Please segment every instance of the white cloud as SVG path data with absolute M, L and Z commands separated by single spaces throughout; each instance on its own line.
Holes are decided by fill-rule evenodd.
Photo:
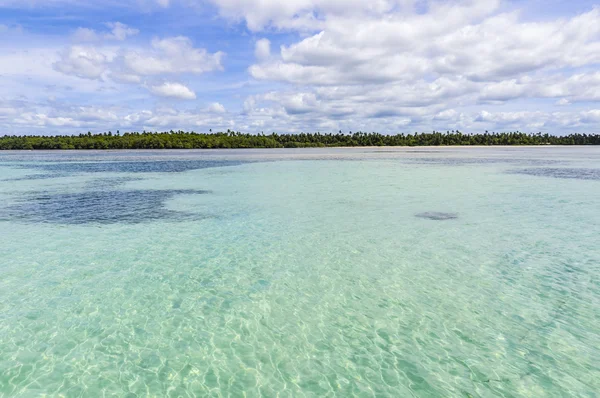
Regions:
M 92 121 L 109 122 L 113 122 L 119 120 L 117 113 L 117 109 L 106 108 L 102 108 L 89 106 L 79 106 L 71 109 L 68 113 L 68 117 L 74 119 L 87 122 Z
M 557 100 L 557 105 L 565 106 L 566 105 L 570 105 L 571 103 L 568 99 L 564 98 L 563 98 L 558 101 Z
M 59 60 L 52 65 L 54 69 L 66 75 L 87 79 L 94 79 L 126 84 L 138 84 L 147 86 L 150 92 L 158 96 L 185 99 L 195 99 L 195 93 L 182 84 L 169 82 L 158 84 L 155 80 L 171 80 L 167 76 L 187 74 L 200 74 L 215 70 L 222 70 L 221 61 L 224 55 L 221 51 L 210 55 L 205 49 L 195 48 L 189 38 L 181 36 L 177 37 L 152 40 L 150 48 L 128 48 L 109 46 L 101 43 L 82 45 L 75 45 L 61 51 Z M 115 40 L 122 40 L 138 32 L 119 23 L 109 24 L 113 29 L 109 36 Z M 74 35 L 80 39 L 96 39 L 100 37 L 96 32 L 80 28 Z
M 109 118 L 105 122 L 135 126 L 197 126 L 199 114 L 226 125 L 253 131 L 365 130 L 386 132 L 425 130 L 450 126 L 470 131 L 515 128 L 561 132 L 576 131 L 600 131 L 597 109 L 600 102 L 600 7 L 579 14 L 535 15 L 518 12 L 523 3 L 498 0 L 209 0 L 229 22 L 243 22 L 258 37 L 245 48 L 238 48 L 239 43 L 224 42 L 232 51 L 248 57 L 248 79 L 228 99 L 221 96 L 225 91 L 217 80 L 194 81 L 200 74 L 224 70 L 224 53 L 195 47 L 188 37 L 128 40 L 139 31 L 115 21 L 102 29 L 79 28 L 61 44 L 77 44 L 60 51 L 57 37 L 47 50 L 38 36 L 36 49 L 28 39 L 22 49 L 6 40 L 0 56 L 0 84 L 11 99 L 24 87 L 26 94 L 45 102 L 50 95 L 58 105 L 67 98 L 83 99 L 90 109 L 49 110 L 52 106 L 17 109 L 6 105 L 0 116 L 3 127 L 19 113 L 24 120 L 46 126 L 62 124 L 101 125 L 93 116 Z M 219 102 L 191 111 L 161 109 L 142 112 L 139 108 L 150 94 L 165 98 L 206 100 L 188 87 L 219 87 Z M 174 5 L 196 11 L 197 1 L 124 0 L 110 4 L 149 11 Z M 99 5 L 77 0 L 27 0 L 32 7 L 70 4 L 94 9 Z M 93 103 L 111 103 L 111 96 L 97 94 L 102 90 L 122 99 L 122 104 L 133 109 L 93 111 Z M 15 29 L 0 26 L 0 36 Z M 284 46 L 270 46 L 275 36 Z M 206 23 L 225 24 L 219 20 Z M 13 0 L 0 0 L 1 5 Z M 273 36 L 281 30 L 285 35 Z
M 142 77 L 138 75 L 120 71 L 116 70 L 118 71 L 112 70 L 110 74 L 111 79 L 119 83 L 132 84 L 138 84 L 143 82 Z
M 572 102 L 591 101 L 600 101 L 600 72 L 594 72 L 592 73 L 580 73 L 569 76 L 564 73 L 538 76 L 533 77 L 528 75 L 515 79 L 507 80 L 496 83 L 488 83 L 483 85 L 479 98 L 483 100 L 498 101 L 507 101 L 520 98 L 562 98 L 558 105 L 564 105 Z
M 76 42 L 94 42 L 99 41 L 100 37 L 95 30 L 87 28 L 80 27 L 76 29 L 76 30 L 73 34 L 73 40 Z
M 496 83 L 491 83 L 483 87 L 480 95 L 480 99 L 484 100 L 497 101 L 503 101 L 516 98 L 525 95 L 527 89 L 526 85 L 517 83 L 517 80 L 509 80 Z
M 406 15 L 395 13 L 382 17 L 365 17 L 361 19 L 342 17 L 326 19 L 323 30 L 292 45 L 282 47 L 280 57 L 268 63 L 253 65 L 249 70 L 253 77 L 263 80 L 275 80 L 293 83 L 326 84 L 385 82 L 408 80 L 428 76 L 463 76 L 473 81 L 494 81 L 538 70 L 581 66 L 600 62 L 600 44 L 597 39 L 600 32 L 600 8 L 569 19 L 535 23 L 521 22 L 516 14 L 491 15 L 497 5 L 496 1 L 487 0 L 462 6 L 437 5 L 427 15 Z
M 5 119 L 16 114 L 17 114 L 17 110 L 15 108 L 6 106 L 0 106 L 0 120 Z
M 73 40 L 76 42 L 97 42 L 103 39 L 106 40 L 123 41 L 132 36 L 139 34 L 139 30 L 130 27 L 120 22 L 109 22 L 105 24 L 111 31 L 100 33 L 93 29 L 81 27 L 77 28 L 73 34 Z
M 122 41 L 126 39 L 130 36 L 138 35 L 139 31 L 138 29 L 131 28 L 126 25 L 119 22 L 105 24 L 110 28 L 111 28 L 111 32 L 104 35 L 105 38 L 109 40 L 115 40 Z
M 270 26 L 280 29 L 293 29 L 298 30 L 317 29 L 321 26 L 323 19 L 329 16 L 362 16 L 367 15 L 380 16 L 394 9 L 405 11 L 409 10 L 416 1 L 412 0 L 289 0 L 285 1 L 277 0 L 209 0 L 218 7 L 221 15 L 227 18 L 236 19 L 243 19 L 251 30 L 258 31 Z
M 353 130 L 391 132 L 427 131 L 433 122 L 440 129 L 458 129 L 469 132 L 494 131 L 512 131 L 517 130 L 535 132 L 542 130 L 553 133 L 564 133 L 580 131 L 593 132 L 600 122 L 600 109 L 594 108 L 587 110 L 566 112 L 528 111 L 459 111 L 451 109 L 421 113 L 415 111 L 411 114 L 379 118 L 374 125 L 374 119 L 366 119 L 361 115 L 348 114 L 340 118 L 330 118 L 328 110 L 319 111 L 319 100 L 306 95 L 290 94 L 286 97 L 276 93 L 268 93 L 248 101 L 248 112 L 244 114 L 232 113 L 213 104 L 202 110 L 195 109 L 185 110 L 164 107 L 153 109 L 131 109 L 121 106 L 72 106 L 59 102 L 44 104 L 24 101 L 16 102 L 0 102 L 0 125 L 6 133 L 22 133 L 37 129 L 50 133 L 77 133 L 90 130 L 95 132 L 120 129 L 121 131 L 162 130 L 176 129 L 206 131 L 210 128 L 216 131 L 232 128 L 242 131 L 255 132 L 284 131 L 288 132 Z M 295 107 L 303 111 L 289 114 L 284 107 Z
M 79 127 L 83 124 L 81 122 L 68 117 L 52 117 L 45 114 L 34 113 L 30 112 L 27 112 L 22 114 L 14 120 L 14 123 L 27 126 L 34 127 Z
M 435 115 L 434 120 L 456 120 L 459 115 L 457 111 L 453 109 L 449 109 L 438 113 L 439 114 Z
M 218 52 L 211 54 L 204 49 L 194 48 L 190 38 L 180 36 L 176 37 L 163 39 L 156 39 L 152 41 L 152 51 L 126 51 L 120 56 L 120 61 L 126 70 L 131 74 L 144 75 L 153 75 L 179 73 L 192 73 L 199 74 L 216 70 L 222 70 L 221 64 L 224 53 Z
M 311 124 L 322 125 L 328 119 L 367 125 L 370 120 L 377 126 L 404 124 L 408 118 L 413 126 L 435 127 L 436 123 L 445 120 L 475 127 L 488 123 L 505 124 L 521 122 L 524 126 L 557 125 L 564 127 L 565 117 L 546 117 L 552 112 L 528 113 L 529 121 L 514 112 L 490 112 L 471 117 L 457 108 L 489 104 L 500 105 L 523 98 L 558 98 L 560 104 L 600 100 L 600 74 L 588 70 L 600 61 L 600 7 L 575 16 L 535 22 L 527 21 L 517 12 L 507 12 L 498 0 L 472 1 L 468 0 L 442 1 L 433 0 L 427 3 L 425 12 L 416 10 L 424 3 L 391 1 L 370 2 L 357 0 L 348 2 L 297 0 L 281 4 L 274 0 L 214 0 L 225 17 L 244 19 L 251 30 L 288 29 L 304 33 L 297 42 L 282 47 L 279 54 L 268 54 L 256 44 L 255 55 L 259 62 L 249 67 L 248 72 L 256 80 L 287 83 L 288 87 L 278 92 L 251 96 L 244 104 L 244 113 L 257 115 L 275 112 Z M 309 24 L 298 25 L 300 20 Z
M 226 111 L 225 107 L 221 104 L 217 102 L 215 102 L 210 105 L 207 110 L 211 113 L 225 113 Z
M 600 123 L 600 109 L 595 109 L 587 111 L 581 113 L 580 118 L 581 122 L 586 123 Z
M 271 54 L 270 44 L 271 46 L 271 44 L 269 40 L 265 38 L 258 40 L 255 45 L 255 55 L 257 59 L 261 60 L 265 60 L 269 58 Z
M 186 86 L 179 83 L 166 82 L 161 84 L 149 86 L 149 90 L 154 94 L 160 96 L 187 100 L 191 100 L 196 99 L 196 94 L 190 89 Z
M 98 51 L 94 47 L 73 46 L 61 52 L 61 59 L 53 65 L 55 69 L 63 73 L 87 79 L 99 79 L 107 69 L 108 65 L 108 59 L 106 55 Z

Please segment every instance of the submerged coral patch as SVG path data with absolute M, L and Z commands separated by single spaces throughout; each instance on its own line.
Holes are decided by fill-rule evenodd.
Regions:
M 165 208 L 165 202 L 176 195 L 187 194 L 205 194 L 209 191 L 195 190 L 107 190 L 105 191 L 90 191 L 75 193 L 38 193 L 27 196 L 18 203 L 0 211 L 0 219 L 17 221 L 51 223 L 58 224 L 87 224 L 91 223 L 108 224 L 122 223 L 127 224 L 136 224 L 156 220 L 181 220 L 205 218 L 198 214 L 172 210 Z
M 161 160 L 157 161 L 113 161 L 91 162 L 71 162 L 49 163 L 26 164 L 21 167 L 29 168 L 42 169 L 46 171 L 62 174 L 75 173 L 108 173 L 112 172 L 137 173 L 148 173 L 152 172 L 169 173 L 174 173 L 200 169 L 219 167 L 232 166 L 243 164 L 243 162 L 237 161 L 213 160 Z
M 422 212 L 424 213 L 419 213 L 415 214 L 416 217 L 421 218 L 432 220 L 441 221 L 446 220 L 457 219 L 459 214 L 455 213 L 435 212 Z
M 509 172 L 512 174 L 517 174 L 546 177 L 565 179 L 595 180 L 600 180 L 600 169 L 588 168 L 547 168 L 541 167 L 539 168 L 528 168 L 512 170 Z

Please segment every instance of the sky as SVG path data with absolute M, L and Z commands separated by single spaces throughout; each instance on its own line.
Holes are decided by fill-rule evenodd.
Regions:
M 186 130 L 200 132 L 232 130 L 253 133 L 268 133 L 376 131 L 385 134 L 453 130 L 468 132 L 503 131 L 539 132 L 552 134 L 600 133 L 600 1 L 581 0 L 0 0 L 0 134 L 75 134 L 93 132 Z

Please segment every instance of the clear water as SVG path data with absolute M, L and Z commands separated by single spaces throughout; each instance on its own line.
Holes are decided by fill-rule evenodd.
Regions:
M 452 397 L 595 397 L 600 387 L 600 148 L 506 148 L 356 149 L 147 152 L 14 152 L 0 154 L 0 396 L 42 396 L 303 397 Z

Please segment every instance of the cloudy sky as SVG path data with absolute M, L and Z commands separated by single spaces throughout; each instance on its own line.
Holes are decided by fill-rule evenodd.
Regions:
M 231 129 L 247 132 L 377 131 L 385 133 L 459 129 L 466 132 L 518 130 L 559 134 L 574 132 L 600 132 L 600 1 L 568 0 L 0 0 L 0 134 L 38 134 L 185 129 L 202 132 Z

